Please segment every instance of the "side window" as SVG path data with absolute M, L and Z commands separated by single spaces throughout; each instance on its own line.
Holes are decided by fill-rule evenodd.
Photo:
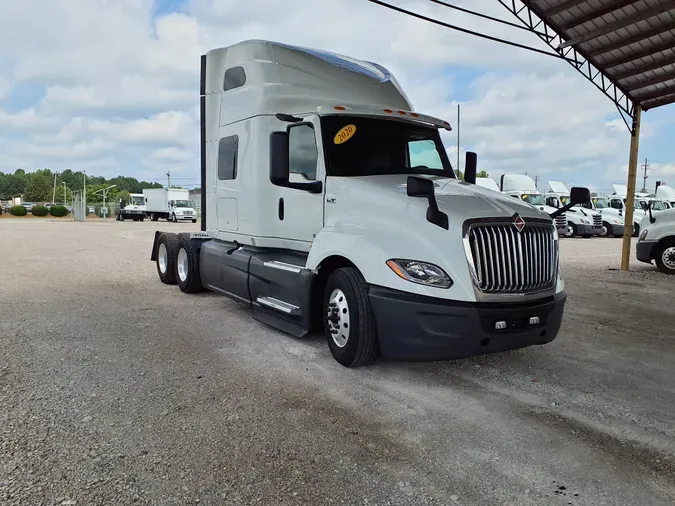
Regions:
M 434 141 L 430 139 L 423 140 L 408 141 L 409 168 L 420 166 L 427 167 L 431 169 L 443 170 L 443 165 Z
M 218 180 L 231 180 L 236 179 L 237 173 L 238 138 L 235 134 L 234 136 L 220 138 L 218 150 Z
M 315 180 L 317 171 L 318 152 L 314 130 L 310 125 L 298 125 L 289 129 L 289 173 L 300 174 L 307 180 Z
M 223 81 L 223 91 L 226 91 L 243 86 L 246 81 L 246 75 L 244 70 L 242 66 L 238 66 L 226 70 Z
M 621 201 L 617 199 L 612 199 L 610 203 L 610 206 L 615 209 L 622 209 Z

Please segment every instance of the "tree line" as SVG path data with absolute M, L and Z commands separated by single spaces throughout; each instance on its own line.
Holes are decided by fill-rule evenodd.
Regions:
M 0 199 L 4 200 L 21 196 L 24 202 L 34 202 L 38 203 L 47 202 L 64 203 L 64 181 L 66 188 L 65 201 L 72 202 L 72 191 L 82 191 L 85 183 L 85 174 L 80 171 L 74 171 L 67 169 L 58 173 L 54 173 L 49 169 L 42 169 L 32 172 L 27 172 L 22 169 L 18 169 L 13 173 L 4 173 L 0 171 Z M 94 194 L 99 190 L 112 185 L 117 185 L 109 191 L 107 199 L 111 201 L 117 200 L 131 193 L 141 193 L 143 188 L 162 188 L 163 184 L 137 180 L 132 177 L 118 176 L 109 180 L 101 176 L 92 176 L 86 175 L 86 196 L 87 202 L 99 202 L 101 198 L 100 194 Z M 54 190 L 55 180 L 57 185 Z

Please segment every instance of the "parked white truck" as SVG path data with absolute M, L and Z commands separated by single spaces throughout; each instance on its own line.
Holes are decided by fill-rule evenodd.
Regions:
M 558 238 L 551 217 L 530 205 L 476 186 L 476 154 L 468 153 L 464 182 L 456 179 L 438 130 L 451 128 L 448 122 L 415 112 L 395 78 L 382 66 L 326 52 L 265 41 L 246 41 L 202 55 L 201 74 L 201 124 L 202 232 L 181 235 L 156 231 L 151 257 L 162 283 L 177 283 L 184 293 L 209 289 L 251 306 L 254 318 L 298 337 L 322 328 L 333 357 L 348 368 L 368 364 L 380 354 L 397 359 L 439 360 L 507 350 L 553 341 L 560 329 L 566 296 L 558 264 Z M 574 188 L 573 197 L 581 202 L 589 198 L 588 189 Z
M 616 237 L 622 237 L 624 232 L 625 225 L 625 218 L 623 211 L 611 208 L 608 201 L 605 197 L 592 196 L 591 201 L 581 206 L 587 209 L 591 209 L 596 212 L 601 214 L 602 218 L 602 229 L 599 237 L 607 237 L 611 236 Z
M 643 218 L 641 224 L 641 230 L 636 247 L 636 256 L 639 261 L 649 263 L 655 262 L 658 269 L 665 274 L 675 275 L 675 209 L 669 209 L 659 212 L 654 212 L 649 208 L 647 213 Z
M 664 184 L 660 184 L 656 189 L 655 194 L 656 198 L 660 199 L 669 204 L 670 208 L 675 208 L 675 188 L 668 186 Z
M 553 207 L 547 204 L 543 195 L 539 192 L 533 179 L 527 175 L 521 174 L 503 174 L 500 179 L 500 183 L 499 188 L 501 192 L 523 201 L 550 215 L 563 206 Z M 558 234 L 564 235 L 567 230 L 567 212 L 562 212 L 557 215 L 555 219 L 556 227 Z
M 134 221 L 144 221 L 146 214 L 146 208 L 145 204 L 146 198 L 143 194 L 138 194 L 130 193 L 128 198 L 124 198 L 120 199 L 120 208 L 116 216 L 116 221 L 124 221 L 130 219 Z
M 163 188 L 154 188 L 152 189 L 143 189 L 143 194 L 146 200 L 146 206 L 145 213 L 152 221 L 156 221 L 160 218 L 175 222 L 182 221 L 190 221 L 195 224 L 197 220 L 197 213 L 193 207 L 193 203 L 189 200 L 189 189 Z
M 590 209 L 584 210 L 583 203 L 569 209 L 566 213 L 567 222 L 566 237 L 572 237 L 576 236 L 589 237 L 601 235 L 603 230 L 602 218 L 600 214 Z M 570 197 L 570 192 L 564 183 L 557 181 L 548 181 L 549 188 L 545 195 L 546 202 L 553 208 L 559 208 L 568 204 Z

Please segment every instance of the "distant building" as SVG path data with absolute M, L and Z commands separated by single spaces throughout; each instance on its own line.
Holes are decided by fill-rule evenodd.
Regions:
M 199 216 L 201 215 L 201 189 L 193 189 L 189 191 L 189 198 L 193 203 L 194 207 L 196 211 Z

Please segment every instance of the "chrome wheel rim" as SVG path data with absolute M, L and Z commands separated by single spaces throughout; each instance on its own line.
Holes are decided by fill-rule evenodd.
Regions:
M 339 289 L 334 289 L 330 297 L 326 316 L 328 329 L 335 344 L 340 348 L 344 348 L 347 344 L 350 332 L 350 313 L 346 297 L 343 291 Z
M 163 242 L 159 245 L 158 258 L 159 268 L 161 273 L 166 273 L 168 264 L 168 254 L 166 246 Z
M 574 232 L 573 227 L 570 225 L 568 225 L 566 229 L 565 234 L 566 237 L 570 237 L 573 236 Z
M 675 247 L 671 246 L 671 247 L 666 248 L 662 254 L 662 262 L 664 266 L 671 270 L 675 270 Z
M 186 281 L 188 274 L 188 259 L 186 251 L 184 248 L 180 248 L 177 257 L 177 271 L 179 278 L 182 282 Z
M 601 236 L 604 237 L 608 235 L 608 228 L 603 223 L 601 231 Z

